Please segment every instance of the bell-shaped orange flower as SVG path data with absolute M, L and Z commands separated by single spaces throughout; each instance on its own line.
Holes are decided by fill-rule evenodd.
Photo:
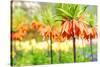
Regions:
M 69 39 L 70 38 L 72 34 L 72 29 L 73 31 L 72 26 L 72 25 L 69 20 L 67 20 L 62 24 L 61 35 L 64 39 L 65 38 Z
M 41 23 L 36 21 L 32 21 L 32 29 L 37 30 L 43 25 Z
M 21 38 L 19 34 L 19 33 L 14 32 L 10 34 L 12 35 L 11 36 L 12 40 L 21 40 Z
M 80 36 L 79 34 L 80 37 L 85 39 L 89 39 L 89 30 L 86 24 L 82 23 L 80 23 L 79 27 L 80 25 Z
M 49 37 L 50 37 L 51 31 L 51 30 L 50 26 L 41 26 L 38 31 L 40 32 L 40 33 L 44 38 Z
M 96 38 L 97 36 L 96 28 L 94 27 L 92 28 L 90 28 L 90 37 L 92 38 Z
M 81 31 L 80 28 L 81 30 L 80 25 L 80 24 L 77 20 L 73 19 L 73 28 L 74 36 L 79 36 Z
M 28 25 L 24 24 L 20 26 L 18 31 L 16 32 L 12 32 L 11 34 L 12 40 L 22 40 L 23 37 L 25 37 L 29 30 L 29 29 Z
M 72 20 L 66 20 L 62 25 L 62 29 L 61 33 L 63 37 L 64 38 L 71 39 L 69 38 L 73 37 L 74 34 L 74 37 L 80 36 L 79 35 L 81 31 L 80 28 L 79 24 L 80 25 L 78 21 L 74 19 Z

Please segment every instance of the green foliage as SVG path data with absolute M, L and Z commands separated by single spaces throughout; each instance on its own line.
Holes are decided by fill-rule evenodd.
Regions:
M 44 21 L 41 21 L 45 23 L 45 24 L 53 26 L 54 22 L 55 22 L 54 17 L 54 15 L 52 14 L 54 14 L 52 10 L 52 8 L 51 4 L 46 4 L 48 5 L 43 6 L 41 12 L 42 20 Z
M 95 25 L 96 19 L 94 14 L 90 13 L 85 13 L 85 19 L 89 24 L 90 27 L 94 27 Z
M 13 14 L 12 15 L 16 20 L 18 23 L 20 22 L 22 17 L 26 16 L 26 12 L 22 9 L 20 8 L 16 8 L 18 9 L 13 10 Z
M 29 52 L 26 52 L 26 53 L 22 51 L 18 51 L 15 58 L 13 58 L 13 65 L 17 66 L 21 65 L 19 66 L 24 65 L 35 65 L 39 64 L 37 65 L 44 64 L 50 64 L 51 62 L 50 61 L 50 57 L 48 57 L 48 55 L 47 50 L 39 50 L 33 49 Z M 85 51 L 85 55 L 84 55 L 79 52 L 82 52 L 83 48 L 77 48 L 76 57 L 77 55 L 76 60 L 77 58 L 77 62 L 89 62 L 91 59 L 92 58 L 86 55 L 91 55 L 91 52 L 89 48 L 91 47 L 88 45 L 84 47 Z M 71 47 L 70 50 L 67 52 L 62 51 L 61 54 L 61 63 L 70 63 L 74 62 L 73 59 L 73 50 Z M 57 64 L 60 63 L 59 60 L 59 54 L 58 53 L 60 52 L 57 52 L 53 51 L 53 64 Z M 93 54 L 95 55 L 97 53 L 96 48 L 97 50 L 97 46 L 95 45 L 93 45 Z
M 27 15 L 26 11 L 25 11 L 21 8 L 17 8 L 13 10 L 12 15 L 12 31 L 15 32 L 18 30 L 18 26 L 23 22 L 21 21 L 25 21 L 26 16 L 27 18 L 26 13 Z
M 85 6 L 86 5 L 73 4 L 58 4 L 57 7 L 57 14 L 64 17 L 68 17 L 70 19 L 74 19 L 72 18 L 77 19 L 85 12 L 85 11 L 88 6 L 87 5 Z

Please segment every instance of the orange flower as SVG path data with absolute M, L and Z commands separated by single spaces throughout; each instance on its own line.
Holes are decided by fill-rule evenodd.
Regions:
M 67 20 L 62 24 L 61 35 L 63 38 L 68 38 L 69 39 L 71 37 L 72 33 L 72 25 L 69 20 Z
M 34 30 L 38 30 L 41 26 L 42 24 L 36 21 L 33 21 L 32 23 L 32 27 Z
M 15 33 L 11 33 L 11 36 L 12 40 L 21 40 L 22 38 L 19 34 L 18 32 L 13 32 Z
M 44 37 L 47 38 L 45 37 L 50 37 L 51 31 L 51 30 L 50 26 L 41 26 L 39 29 L 40 34 Z
M 73 21 L 73 31 L 75 36 L 79 36 L 81 31 L 80 28 L 81 30 L 80 26 L 80 23 L 78 21 L 74 20 Z
M 79 35 L 81 31 L 80 29 L 79 22 L 77 20 L 73 19 L 74 20 L 66 20 L 62 25 L 62 29 L 61 33 L 64 39 L 66 37 L 67 39 L 71 39 L 69 38 L 73 37 L 73 34 L 75 38 L 75 36 L 79 36 Z
M 97 36 L 96 28 L 94 27 L 89 30 L 91 30 L 90 34 L 91 38 L 96 38 Z
M 28 25 L 24 24 L 20 26 L 18 31 L 13 33 L 12 31 L 11 36 L 14 41 L 15 40 L 22 40 L 23 37 L 25 37 L 29 30 L 29 29 Z
M 27 32 L 29 31 L 29 29 L 28 25 L 24 24 L 20 27 L 19 31 L 24 32 L 22 33 Z
M 78 35 L 82 38 L 88 39 L 89 37 L 89 30 L 87 26 L 85 25 L 87 24 L 80 23 L 80 35 Z

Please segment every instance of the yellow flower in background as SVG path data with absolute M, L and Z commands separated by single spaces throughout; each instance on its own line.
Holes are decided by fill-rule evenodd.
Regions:
M 67 52 L 69 50 L 69 46 L 65 44 L 67 43 L 65 42 L 64 42 L 60 44 L 60 48 L 61 46 L 60 50 L 63 51 Z
M 58 42 L 54 42 L 52 45 L 52 49 L 57 52 L 58 50 L 59 52 L 60 46 Z
M 36 48 L 36 46 L 37 44 L 35 39 L 31 39 L 33 40 L 30 40 L 30 45 L 31 43 L 32 48 Z
M 12 51 L 11 55 L 12 53 L 12 57 L 13 59 L 16 55 L 16 52 L 15 51 Z
M 27 52 L 31 50 L 32 48 L 31 44 L 30 46 L 30 41 L 25 41 L 21 42 L 21 47 L 24 52 Z
M 19 51 L 21 50 L 21 41 L 16 41 L 15 44 L 16 50 Z
M 21 51 L 28 52 L 32 50 L 41 50 L 39 51 L 49 50 L 50 48 L 50 44 L 46 41 L 38 42 L 37 43 L 35 39 L 31 39 L 33 40 L 21 41 L 12 41 L 12 43 L 15 47 L 13 48 L 17 50 L 17 51 Z M 58 52 L 60 50 L 66 52 L 67 52 L 71 49 L 69 48 L 73 48 L 73 45 L 71 40 L 69 40 L 71 41 L 67 40 L 64 42 L 53 42 L 52 45 L 52 50 L 56 52 Z M 80 41 L 76 41 L 77 43 L 76 47 L 78 48 L 79 47 L 83 47 Z
M 41 42 L 37 43 L 37 47 L 35 48 L 42 50 L 47 50 L 48 49 L 48 45 L 46 41 Z

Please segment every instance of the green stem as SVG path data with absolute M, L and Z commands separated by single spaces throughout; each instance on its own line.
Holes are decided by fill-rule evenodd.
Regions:
M 93 62 L 93 55 L 92 44 L 92 39 L 90 35 L 90 46 L 91 50 L 92 60 Z
M 74 64 L 76 61 L 76 50 L 75 41 L 75 37 L 73 37 L 73 47 L 74 59 Z
M 59 63 L 61 63 L 61 50 L 59 50 Z
M 63 62 L 62 61 L 61 58 L 61 54 L 60 43 L 58 44 L 59 48 L 59 63 Z
M 48 57 L 50 57 L 50 53 L 49 42 L 47 40 L 48 47 L 47 54 L 48 52 Z
M 74 59 L 74 63 L 76 63 L 76 51 L 75 40 L 74 29 L 75 27 L 72 20 L 72 30 L 73 34 L 72 32 L 73 42 L 73 49 Z
M 83 50 L 84 62 L 85 60 L 85 51 L 83 42 L 83 38 L 82 40 Z
M 53 64 L 53 60 L 52 49 L 52 38 L 50 36 L 50 46 L 51 50 L 50 48 L 51 52 L 50 50 L 51 54 L 51 64 Z

